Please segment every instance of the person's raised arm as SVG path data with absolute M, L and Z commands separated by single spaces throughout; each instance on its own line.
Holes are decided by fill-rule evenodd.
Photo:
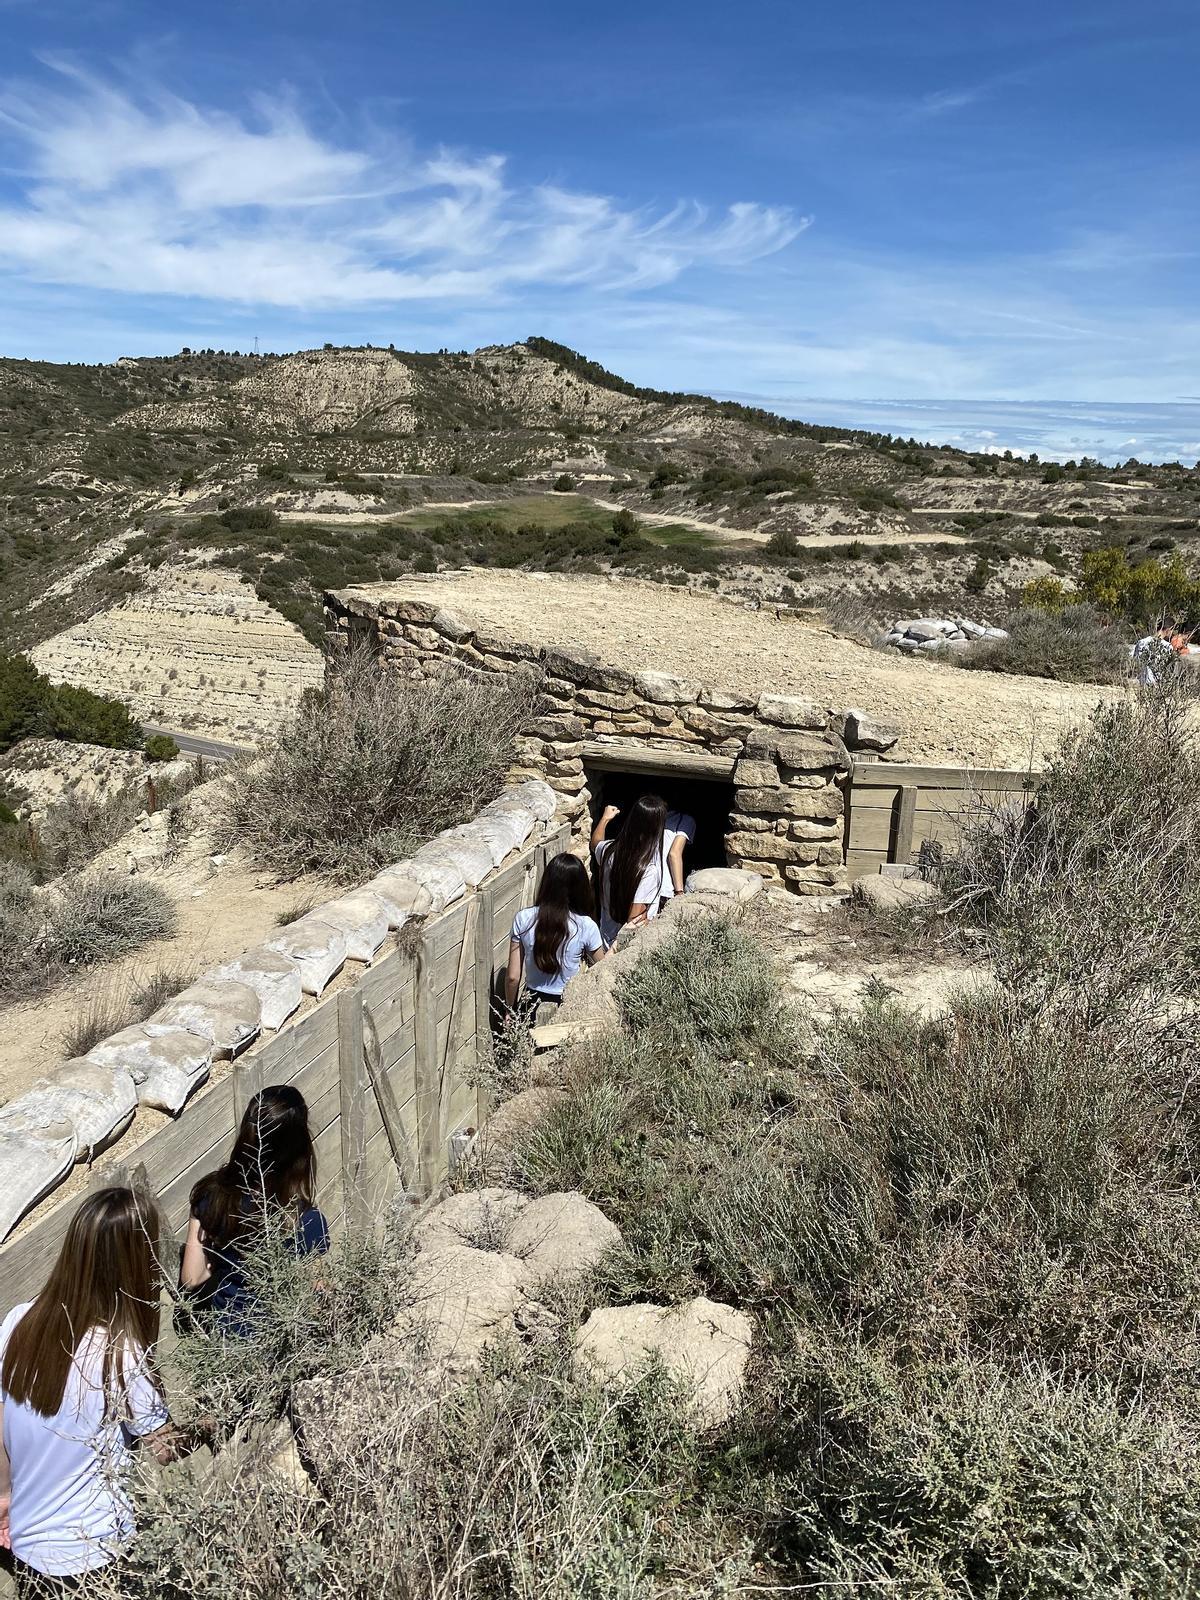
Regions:
M 523 951 L 520 939 L 514 936 L 510 938 L 509 954 L 505 978 L 505 1000 L 510 1009 L 515 1005 L 521 979 L 523 964 Z
M 684 872 L 683 859 L 688 840 L 685 833 L 680 832 L 675 835 L 668 852 L 668 867 L 672 883 L 677 894 L 684 893 Z
M 619 807 L 609 805 L 604 807 L 600 817 L 592 832 L 591 841 L 591 847 L 594 851 L 599 844 L 606 839 L 608 826 L 620 813 Z
M 202 1287 L 211 1275 L 211 1268 L 202 1241 L 200 1224 L 197 1216 L 193 1215 L 189 1218 L 188 1228 L 181 1265 L 180 1282 L 183 1289 L 193 1291 Z

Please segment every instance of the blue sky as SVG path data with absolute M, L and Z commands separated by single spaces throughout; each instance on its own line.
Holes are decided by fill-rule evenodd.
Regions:
M 287 350 L 328 340 L 458 348 L 545 332 L 641 382 L 753 397 L 800 412 L 805 398 L 950 397 L 1158 404 L 1200 396 L 1200 151 L 1195 110 L 1200 64 L 1200 9 L 1193 0 L 973 3 L 656 0 L 585 7 L 529 1 L 216 0 L 175 8 L 124 0 L 0 0 L 0 352 L 86 361 L 200 345 Z

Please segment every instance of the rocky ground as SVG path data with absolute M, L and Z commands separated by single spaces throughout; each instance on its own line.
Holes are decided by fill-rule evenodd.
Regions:
M 191 568 L 163 567 L 152 574 L 145 589 L 125 601 L 46 641 L 31 653 L 35 664 L 55 682 L 71 683 L 123 699 L 140 720 L 162 727 L 235 742 L 253 742 L 275 730 L 296 705 L 305 690 L 323 683 L 322 657 L 293 624 L 258 600 L 245 582 L 231 571 L 200 565 Z
M 662 671 L 732 689 L 795 694 L 834 708 L 857 706 L 905 730 L 890 759 L 953 765 L 1019 768 L 1040 762 L 1069 726 L 1081 719 L 1108 691 L 1092 686 L 1057 685 L 1043 680 L 961 671 L 937 661 L 912 660 L 838 636 L 830 630 L 762 609 L 752 611 L 694 590 L 670 589 L 636 580 L 472 569 L 373 588 L 364 593 L 432 599 L 481 630 L 531 643 L 582 646 L 623 667 Z

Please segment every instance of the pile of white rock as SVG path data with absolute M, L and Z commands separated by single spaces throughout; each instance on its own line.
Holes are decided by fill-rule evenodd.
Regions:
M 961 651 L 968 648 L 974 643 L 984 639 L 1002 640 L 1008 637 L 1006 630 L 962 618 L 940 619 L 926 617 L 908 621 L 895 621 L 882 640 L 885 645 L 909 652 Z

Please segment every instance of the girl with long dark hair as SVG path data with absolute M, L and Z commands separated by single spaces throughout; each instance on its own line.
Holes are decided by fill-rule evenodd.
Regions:
M 143 1440 L 163 1462 L 182 1452 L 180 1438 L 172 1427 L 152 1357 L 159 1329 L 158 1219 L 154 1207 L 126 1187 L 111 1187 L 86 1197 L 72 1218 L 50 1278 L 36 1300 L 14 1307 L 0 1326 L 0 1544 L 12 1550 L 20 1594 L 32 1596 L 85 1588 L 87 1573 L 113 1560 L 134 1532 L 133 1519 L 120 1482 L 133 1442 Z
M 667 807 L 661 796 L 643 794 L 626 813 L 615 841 L 607 837 L 609 825 L 621 814 L 618 807 L 606 805 L 591 837 L 598 866 L 600 890 L 600 930 L 607 948 L 613 944 L 624 925 L 641 923 L 657 916 L 668 878 L 665 834 Z
M 537 891 L 535 905 L 518 911 L 512 925 L 506 981 L 506 998 L 510 1009 L 516 1005 L 522 975 L 534 1011 L 540 1003 L 557 1005 L 569 980 L 578 972 L 584 961 L 592 965 L 606 953 L 593 913 L 593 899 L 587 871 L 577 857 L 563 852 L 547 862 Z
M 198 1181 L 191 1192 L 191 1212 L 181 1268 L 181 1286 L 195 1307 L 218 1318 L 229 1331 L 241 1332 L 253 1296 L 245 1274 L 245 1255 L 260 1242 L 271 1219 L 282 1218 L 291 1228 L 289 1243 L 299 1255 L 327 1251 L 330 1233 L 325 1217 L 315 1206 L 316 1162 L 305 1099 L 298 1089 L 288 1085 L 265 1088 L 249 1101 L 227 1163 Z

